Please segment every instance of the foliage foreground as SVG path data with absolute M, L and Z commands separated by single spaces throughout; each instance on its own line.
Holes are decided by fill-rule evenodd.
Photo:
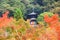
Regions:
M 8 13 L 3 14 L 3 17 L 0 18 L 0 40 L 60 40 L 60 21 L 58 20 L 60 20 L 58 15 L 56 14 L 54 14 L 54 15 L 50 17 L 47 15 L 44 16 L 44 22 L 45 23 L 41 22 L 36 26 L 38 27 L 31 27 L 31 25 L 29 25 L 29 22 L 25 21 L 22 19 L 20 19 L 17 21 L 13 18 L 12 17 L 10 18 L 7 17 Z

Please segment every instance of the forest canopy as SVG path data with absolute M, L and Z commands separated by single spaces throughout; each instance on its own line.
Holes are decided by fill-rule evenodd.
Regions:
M 34 12 L 38 13 L 39 14 L 45 12 L 51 12 L 56 13 L 60 13 L 59 8 L 60 10 L 60 0 L 0 0 L 0 11 L 0 15 L 3 15 L 1 13 L 5 13 L 3 12 L 8 9 L 9 11 L 10 9 L 10 16 L 16 15 L 16 9 L 20 10 L 21 12 L 24 16 L 22 17 L 26 17 L 25 16 L 33 11 L 33 7 L 34 8 Z M 19 13 L 18 14 L 19 16 Z

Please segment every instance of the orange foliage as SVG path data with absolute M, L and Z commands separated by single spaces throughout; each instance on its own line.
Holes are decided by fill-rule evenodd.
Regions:
M 45 15 L 44 17 L 44 21 L 49 24 L 49 26 L 52 28 L 50 29 L 55 29 L 56 32 L 58 37 L 58 40 L 60 40 L 60 25 L 59 18 L 58 14 L 55 14 L 51 17 Z
M 30 26 L 28 23 L 30 22 L 26 22 L 23 19 L 20 19 L 19 21 L 13 21 L 17 23 L 14 23 L 11 25 L 11 27 L 14 31 L 12 31 L 14 38 L 17 35 L 18 38 L 19 39 L 19 35 L 21 38 L 20 38 L 21 40 L 60 40 L 60 22 L 59 21 L 58 15 L 56 14 L 53 15 L 52 17 L 50 17 L 47 15 L 44 16 L 44 20 L 50 26 L 47 28 L 44 25 L 41 26 L 41 24 L 39 24 L 39 26 L 35 28 L 34 27 L 27 27 Z M 7 16 L 9 14 L 9 11 L 7 11 L 3 14 L 3 17 L 0 18 L 0 28 L 2 28 L 2 27 L 7 27 L 10 24 L 10 22 L 12 22 L 13 19 L 12 17 L 8 18 L 8 16 Z M 29 20 L 28 20 L 29 21 Z M 16 32 L 15 32 L 16 31 Z
M 12 17 L 8 18 L 9 11 L 7 11 L 2 15 L 4 16 L 0 18 L 0 28 L 5 27 L 11 22 L 13 18 Z

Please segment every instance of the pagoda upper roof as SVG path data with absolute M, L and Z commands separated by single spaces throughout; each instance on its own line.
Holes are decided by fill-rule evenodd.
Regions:
M 33 12 L 29 14 L 27 15 L 36 15 L 38 13 Z

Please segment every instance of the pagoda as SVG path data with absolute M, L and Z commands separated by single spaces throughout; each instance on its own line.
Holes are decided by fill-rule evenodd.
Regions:
M 38 16 L 36 12 L 35 14 L 34 10 L 33 12 L 27 15 L 27 22 L 29 20 L 31 26 L 36 26 L 38 24 L 37 20 L 36 20 Z

